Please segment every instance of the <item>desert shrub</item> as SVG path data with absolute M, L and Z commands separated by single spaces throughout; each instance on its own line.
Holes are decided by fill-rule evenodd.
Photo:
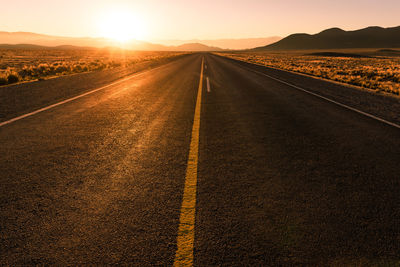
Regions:
M 8 84 L 10 84 L 15 83 L 19 81 L 19 76 L 16 74 L 12 73 L 8 75 L 7 80 Z
M 73 69 L 74 72 L 82 72 L 82 68 L 81 65 L 78 64 L 74 66 Z
M 120 62 L 119 62 L 112 61 L 110 64 L 111 67 L 119 67 L 123 64 Z
M 93 69 L 96 70 L 101 70 L 105 69 L 106 65 L 105 67 L 105 64 L 101 63 L 99 64 L 98 64 L 96 68 Z
M 55 69 L 55 73 L 62 73 L 68 71 L 68 68 L 66 66 L 62 65 L 58 65 Z
M 53 66 L 49 66 L 48 70 L 49 74 L 54 74 L 55 72 L 55 67 Z
M 50 73 L 50 69 L 48 64 L 40 64 L 37 69 L 37 72 L 41 75 L 48 75 Z
M 2 85 L 6 85 L 8 82 L 6 77 L 0 77 L 0 87 Z
M 23 69 L 19 71 L 18 70 L 18 75 L 22 78 L 24 78 L 30 75 L 30 73 L 27 69 Z
M 73 73 L 92 71 L 99 71 L 104 69 L 108 69 L 120 67 L 129 67 L 128 63 L 132 63 L 150 61 L 177 56 L 183 53 L 155 52 L 145 52 L 127 51 L 123 53 L 117 53 L 106 51 L 92 50 L 94 51 L 83 51 L 75 50 L 71 51 L 43 50 L 19 50 L 17 51 L 11 50 L 0 51 L 0 74 L 1 84 L 8 84 L 8 74 L 13 74 L 17 77 L 10 76 L 10 80 L 14 82 L 23 80 L 26 81 L 38 79 L 44 79 L 51 75 L 69 75 Z
M 337 75 L 348 75 L 348 72 L 344 71 L 337 71 Z

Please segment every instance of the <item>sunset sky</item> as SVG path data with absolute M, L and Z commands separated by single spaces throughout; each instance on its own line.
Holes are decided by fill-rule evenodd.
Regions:
M 340 27 L 346 30 L 352 30 L 374 25 L 385 27 L 399 26 L 400 0 L 303 0 L 209 0 L 196 1 L 186 0 L 162 0 L 130 1 L 118 0 L 109 1 L 101 0 L 12 0 L 0 0 L 1 6 L 0 31 L 24 31 L 63 36 L 86 37 L 109 36 L 118 31 L 132 38 L 145 40 L 176 39 L 208 39 L 283 36 L 297 32 L 316 33 L 324 29 L 332 27 Z M 116 29 L 118 23 L 130 24 L 133 26 Z

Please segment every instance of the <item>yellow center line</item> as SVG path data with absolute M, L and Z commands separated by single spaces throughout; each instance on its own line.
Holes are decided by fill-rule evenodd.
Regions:
M 174 262 L 174 266 L 193 266 L 193 257 L 194 259 L 193 250 L 194 246 L 195 218 L 196 201 L 197 179 L 198 156 L 200 121 L 201 106 L 202 90 L 203 74 L 204 58 L 202 58 L 200 78 L 196 103 L 192 133 L 185 180 L 184 190 L 180 215 L 180 221 L 177 240 L 177 249 Z

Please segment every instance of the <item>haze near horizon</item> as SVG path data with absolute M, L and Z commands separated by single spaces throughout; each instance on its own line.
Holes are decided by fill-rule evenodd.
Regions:
M 159 0 L 141 1 L 128 1 L 124 0 L 110 1 L 101 0 L 97 1 L 91 0 L 83 2 L 78 0 L 62 1 L 39 0 L 34 2 L 25 0 L 15 0 L 12 5 L 3 5 L 0 26 L 1 31 L 15 32 L 20 31 L 70 37 L 104 37 L 122 41 L 134 39 L 156 42 L 172 40 L 257 38 L 275 36 L 284 37 L 295 32 L 316 33 L 327 28 L 339 27 L 345 30 L 353 30 L 374 25 L 384 27 L 398 26 L 397 13 L 400 8 L 400 2 L 395 0 L 371 1 L 324 1 L 310 0 L 301 2 L 292 0 L 283 1 L 233 0 L 235 1 L 222 0 L 217 2 L 208 0 L 202 1 L 192 1 L 172 0 L 167 2 Z

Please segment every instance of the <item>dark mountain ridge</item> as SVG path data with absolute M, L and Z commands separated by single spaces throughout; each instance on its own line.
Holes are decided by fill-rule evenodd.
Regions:
M 253 51 L 296 50 L 323 49 L 339 49 L 362 48 L 400 48 L 400 26 L 397 27 L 385 28 L 375 26 L 353 31 L 345 31 L 339 28 L 333 28 L 325 30 L 317 34 L 312 35 L 303 33 L 293 34 L 273 44 L 253 49 Z

